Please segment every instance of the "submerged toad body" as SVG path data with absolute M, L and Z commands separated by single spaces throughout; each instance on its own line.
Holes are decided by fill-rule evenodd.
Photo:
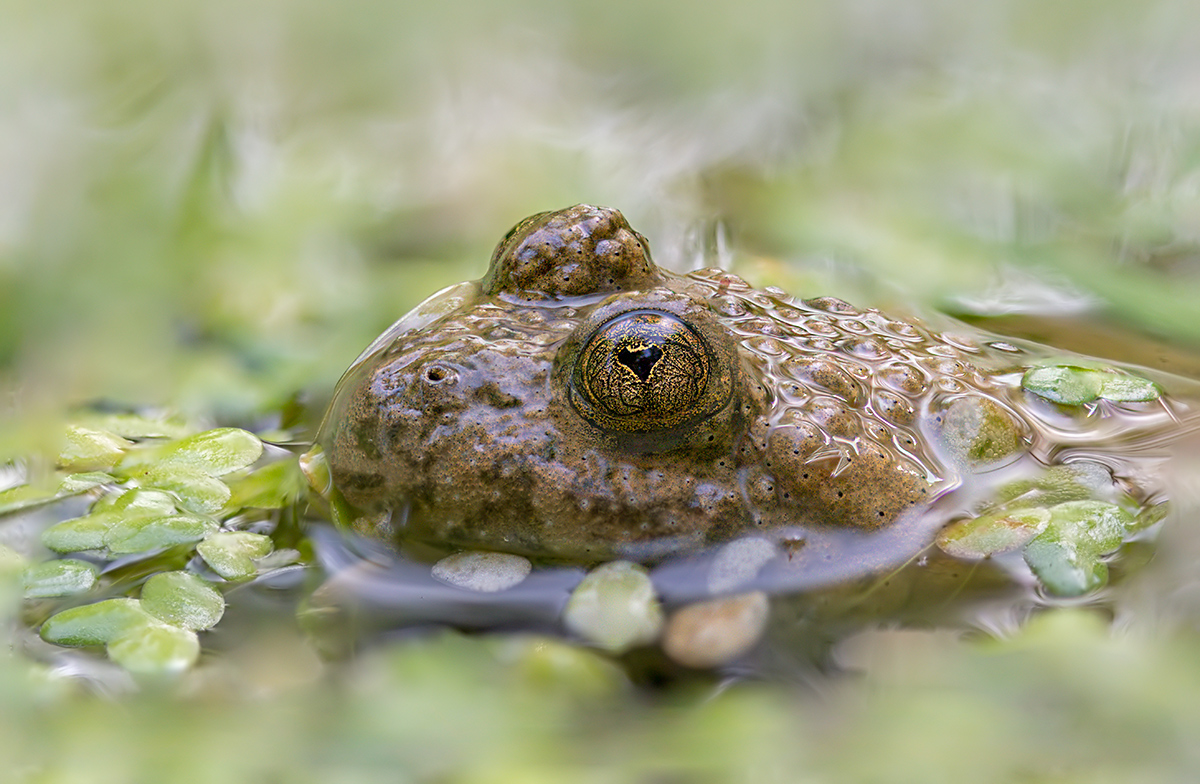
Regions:
M 373 344 L 343 378 L 319 436 L 337 490 L 382 534 L 446 544 L 566 558 L 652 557 L 740 534 L 790 526 L 877 529 L 914 516 L 929 505 L 963 465 L 994 463 L 1026 449 L 1031 431 L 994 372 L 981 370 L 984 352 L 973 344 L 831 298 L 797 300 L 776 289 L 756 290 L 735 275 L 712 269 L 677 276 L 653 265 L 646 242 L 616 210 L 582 205 L 525 219 L 500 242 L 484 279 L 451 287 L 418 307 Z

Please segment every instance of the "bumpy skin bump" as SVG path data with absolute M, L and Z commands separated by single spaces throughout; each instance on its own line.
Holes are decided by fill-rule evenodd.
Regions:
M 708 269 L 677 277 L 654 267 L 644 241 L 616 210 L 582 205 L 524 220 L 502 240 L 476 295 L 362 359 L 342 380 L 320 435 L 337 489 L 355 506 L 387 521 L 378 532 L 461 546 L 588 560 L 620 556 L 647 559 L 757 529 L 791 526 L 880 528 L 924 507 L 965 460 L 1001 460 L 1024 446 L 1024 424 L 991 395 L 995 385 L 962 348 L 925 329 L 831 298 L 798 301 L 775 289 L 755 290 L 735 275 Z M 950 428 L 952 449 L 938 446 L 940 428 Z M 982 423 L 983 446 L 970 442 L 975 421 Z
M 587 205 L 578 205 L 560 211 L 539 213 L 520 222 L 506 235 L 495 250 L 488 272 L 481 283 L 484 295 L 504 293 L 536 297 L 577 296 L 648 288 L 662 281 L 662 275 L 650 259 L 647 240 L 631 228 L 621 213 L 615 210 Z

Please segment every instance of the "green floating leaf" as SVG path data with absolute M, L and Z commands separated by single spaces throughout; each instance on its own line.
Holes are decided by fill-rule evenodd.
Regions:
M 68 609 L 51 616 L 42 626 L 40 632 L 41 637 L 48 642 L 66 646 L 84 646 L 103 645 L 136 628 L 160 623 L 142 609 L 138 599 L 116 598 Z
M 1068 501 L 1093 499 L 1112 487 L 1112 477 L 1105 467 L 1096 463 L 1080 461 L 1075 463 L 1056 465 L 1048 468 L 1037 476 L 1008 483 L 997 492 L 997 503 L 1007 506 L 1019 500 L 1022 507 L 1042 506 L 1047 507 Z
M 1064 537 L 1078 543 L 1081 550 L 1092 553 L 1098 556 L 1112 552 L 1119 548 L 1127 531 L 1134 523 L 1133 516 L 1115 504 L 1098 501 L 1084 500 L 1062 503 L 1050 508 L 1051 517 L 1050 526 L 1055 529 Z
M 1159 399 L 1162 390 L 1152 381 L 1116 370 L 1099 370 L 1068 365 L 1056 365 L 1029 369 L 1024 376 L 1021 383 L 1025 389 L 1054 402 L 1069 405 L 1079 405 L 1101 398 L 1116 402 L 1145 402 Z
M 1126 534 L 1135 524 L 1134 516 L 1112 503 L 1083 500 L 1066 502 L 1050 508 L 1050 520 L 1045 530 L 1030 542 L 1024 552 L 1024 558 L 1031 569 L 1048 591 L 1062 597 L 1078 596 L 1103 586 L 1107 581 L 1108 569 L 1101 557 L 1120 548 Z
M 1018 549 L 1026 545 L 1046 528 L 1052 514 L 1045 508 L 1022 508 L 995 513 L 955 523 L 942 530 L 936 541 L 940 549 L 952 556 L 969 559 L 977 559 Z
M 218 428 L 187 437 L 167 445 L 158 453 L 158 460 L 163 463 L 186 466 L 213 476 L 221 476 L 248 467 L 258 460 L 263 450 L 262 441 L 247 431 L 236 428 Z
M 175 499 L 169 494 L 161 491 L 134 488 L 114 497 L 103 499 L 95 504 L 91 514 L 61 522 L 44 530 L 40 538 L 45 547 L 59 553 L 79 552 L 105 549 L 110 529 L 119 523 L 132 527 L 140 521 L 175 515 L 177 511 Z
M 108 484 L 114 484 L 119 481 L 116 477 L 104 472 L 85 472 L 69 474 L 61 480 L 59 487 L 59 493 L 65 495 L 75 495 Z
M 1075 543 L 1058 539 L 1044 533 L 1029 543 L 1024 552 L 1024 559 L 1041 583 L 1049 592 L 1062 597 L 1076 597 L 1106 585 L 1108 577 L 1108 566 L 1092 554 L 1080 552 Z
M 98 568 L 92 564 L 74 559 L 61 559 L 34 564 L 26 569 L 23 576 L 24 588 L 24 597 L 28 599 L 58 597 L 86 592 L 95 586 L 97 580 Z
M 162 417 L 153 417 L 129 413 L 119 413 L 89 416 L 81 424 L 93 428 L 109 432 L 128 439 L 157 438 L 182 438 L 192 434 L 195 429 L 178 420 Z
M 303 495 L 306 485 L 305 477 L 301 472 L 299 463 L 295 460 L 279 460 L 229 483 L 232 493 L 229 505 L 235 508 L 257 508 L 272 509 L 284 507 L 297 501 Z
M 103 537 L 104 546 L 113 554 L 140 553 L 172 546 L 197 543 L 220 528 L 211 518 L 187 514 L 176 514 L 157 517 L 138 517 L 122 519 L 112 524 Z
M 81 472 L 111 468 L 121 461 L 126 451 L 134 444 L 110 432 L 77 426 L 69 426 L 66 435 L 66 445 L 58 459 L 59 465 L 68 470 Z
M 33 485 L 23 484 L 0 491 L 0 515 L 6 515 L 43 505 L 54 501 L 61 497 L 55 489 L 40 487 Z
M 105 545 L 105 538 L 110 528 L 123 518 L 121 513 L 106 510 L 81 517 L 70 519 L 54 525 L 44 530 L 41 535 L 42 544 L 50 550 L 60 553 L 80 552 L 103 549 Z
M 128 671 L 139 675 L 160 676 L 172 676 L 187 670 L 198 660 L 200 649 L 198 637 L 194 631 L 169 625 L 157 624 L 134 628 L 108 643 L 107 652 L 111 659 Z
M 271 553 L 273 546 L 271 539 L 264 535 L 247 532 L 222 532 L 211 535 L 198 545 L 197 551 L 207 564 L 222 577 L 229 580 L 245 579 L 254 576 L 257 572 L 256 559 L 262 558 Z
M 159 516 L 174 513 L 177 509 L 175 496 L 161 490 L 140 488 L 131 488 L 118 496 L 112 497 L 107 504 L 97 503 L 96 508 L 122 512 L 128 515 L 153 516 Z
M 1078 405 L 1096 400 L 1100 394 L 1103 380 L 1099 371 L 1086 368 L 1064 365 L 1032 368 L 1025 373 L 1022 380 L 1022 387 L 1048 400 L 1067 405 Z
M 151 576 L 142 587 L 141 596 L 142 609 L 159 619 L 175 626 L 195 631 L 212 628 L 224 614 L 225 604 L 222 594 L 211 585 L 194 574 L 183 571 L 170 571 Z
M 1159 399 L 1162 390 L 1153 382 L 1136 376 L 1120 374 L 1104 374 L 1099 394 L 1101 398 L 1116 402 L 1147 402 Z
M 231 497 L 231 490 L 223 481 L 203 471 L 187 465 L 166 463 L 150 466 L 132 477 L 144 486 L 170 491 L 178 499 L 181 506 L 191 511 L 209 514 L 217 512 L 224 507 Z
M 1150 527 L 1156 524 L 1166 517 L 1171 508 L 1169 502 L 1162 502 L 1143 508 L 1137 515 L 1133 523 L 1130 527 L 1130 530 L 1142 530 Z

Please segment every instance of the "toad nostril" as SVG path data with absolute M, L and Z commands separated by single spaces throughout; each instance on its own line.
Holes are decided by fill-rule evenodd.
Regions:
M 451 370 L 439 365 L 434 365 L 427 368 L 424 373 L 425 379 L 431 383 L 439 383 L 451 377 Z

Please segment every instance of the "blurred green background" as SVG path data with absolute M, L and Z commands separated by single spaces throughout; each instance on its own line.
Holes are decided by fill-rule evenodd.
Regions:
M 1200 326 L 1200 6 L 1186 0 L 949 2 L 576 2 L 319 3 L 314 0 L 0 1 L 0 454 L 56 453 L 64 409 L 96 400 L 165 407 L 218 422 L 255 423 L 296 397 L 319 407 L 343 369 L 376 333 L 436 288 L 482 274 L 492 246 L 523 215 L 584 201 L 617 206 L 650 241 L 658 262 L 678 269 L 717 264 L 805 296 L 828 294 L 905 313 L 946 311 L 1015 333 L 1199 378 Z M 1199 764 L 1193 741 L 1200 733 L 1194 534 L 1173 530 L 1161 564 L 1095 616 L 1085 609 L 1052 613 L 1009 641 L 967 644 L 937 633 L 883 632 L 862 642 L 861 677 L 740 686 L 713 700 L 687 692 L 646 700 L 585 654 L 454 639 L 385 651 L 333 678 L 282 630 L 208 683 L 199 676 L 188 694 L 104 702 L 52 674 L 34 679 L 21 661 L 0 662 L 0 745 L 15 781 L 490 781 L 513 780 L 1052 781 L 1190 780 Z M 1177 459 L 1183 509 L 1196 509 L 1196 445 Z M 1004 638 L 1020 624 L 1011 618 L 986 631 Z

